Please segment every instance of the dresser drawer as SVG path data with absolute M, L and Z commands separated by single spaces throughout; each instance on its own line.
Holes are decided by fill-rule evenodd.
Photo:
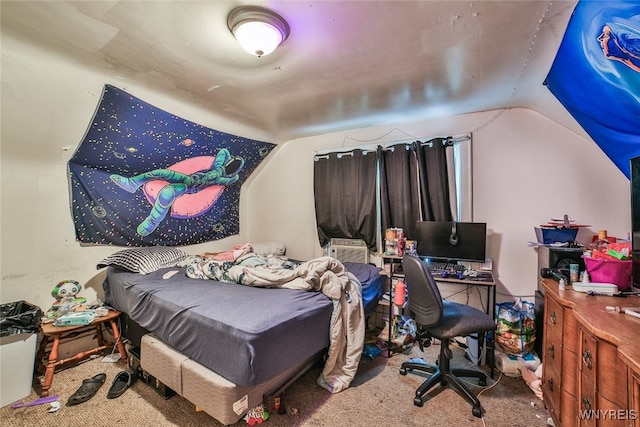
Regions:
M 561 394 L 561 405 L 560 414 L 561 426 L 574 426 L 578 425 L 578 405 L 576 396 L 568 393 L 563 387 Z M 577 383 L 577 380 L 574 381 Z
M 552 298 L 546 298 L 545 303 L 545 311 L 544 309 L 545 317 L 545 334 L 549 333 L 553 333 L 561 337 L 563 336 L 563 308 L 557 301 Z
M 542 389 L 544 400 L 555 419 L 560 419 L 561 399 L 560 397 L 562 392 L 561 376 L 558 371 L 557 371 L 547 364 L 543 364 L 543 376 Z
M 598 339 L 597 367 L 596 372 L 596 385 L 598 394 L 619 407 L 627 407 L 628 391 L 627 366 L 619 357 L 617 347 L 609 342 Z
M 576 318 L 571 309 L 564 309 L 562 329 L 563 347 L 568 350 L 576 354 L 579 354 L 580 341 L 579 328 Z
M 640 373 L 636 372 L 629 368 L 628 373 L 628 383 L 630 410 L 633 417 L 633 427 L 640 427 Z
M 543 352 L 543 363 L 553 369 L 557 372 L 562 372 L 562 339 L 554 333 L 550 331 L 545 331 Z
M 581 360 L 580 369 L 584 377 L 588 378 L 591 383 L 595 383 L 596 379 L 595 375 L 597 363 L 597 340 L 592 335 L 582 328 L 580 328 L 580 354 Z
M 627 408 L 610 401 L 602 396 L 599 392 L 596 392 L 597 409 L 600 415 L 600 419 L 597 422 L 598 427 L 628 427 L 633 421 L 634 417 Z
M 596 394 L 595 385 L 588 375 L 583 371 L 580 375 L 580 391 L 579 400 L 580 426 L 596 426 L 596 416 L 600 414 L 597 413 Z
M 563 347 L 562 360 L 562 370 L 560 371 L 562 375 L 562 383 L 563 389 L 575 397 L 578 396 L 579 370 L 579 363 L 581 363 L 580 359 L 577 354 L 570 351 L 565 347 Z

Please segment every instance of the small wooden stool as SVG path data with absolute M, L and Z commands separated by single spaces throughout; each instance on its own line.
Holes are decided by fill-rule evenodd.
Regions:
M 127 353 L 124 345 L 120 337 L 119 329 L 116 322 L 121 313 L 118 311 L 110 310 L 108 315 L 98 318 L 88 325 L 70 326 L 55 326 L 51 323 L 43 324 L 41 328 L 43 334 L 43 338 L 38 351 L 38 355 L 44 355 L 48 343 L 53 336 L 53 344 L 49 354 L 48 361 L 45 372 L 44 380 L 42 384 L 41 397 L 48 397 L 56 367 L 72 361 L 78 361 L 92 354 L 94 354 L 107 348 L 112 348 L 113 344 L 109 342 L 105 342 L 103 336 L 102 327 L 105 322 L 109 322 L 116 342 L 119 353 L 123 361 L 127 362 Z M 84 352 L 80 352 L 69 358 L 62 360 L 58 360 L 58 355 L 60 340 L 72 333 L 76 333 L 89 328 L 95 328 L 97 333 L 98 347 Z

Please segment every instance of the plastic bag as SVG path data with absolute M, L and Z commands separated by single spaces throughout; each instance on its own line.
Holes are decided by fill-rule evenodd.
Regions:
M 42 310 L 36 306 L 23 301 L 16 301 L 18 302 L 7 303 L 0 305 L 0 337 L 10 336 L 25 333 L 34 333 L 39 330 L 40 322 L 42 315 Z
M 529 352 L 533 349 L 536 337 L 535 330 L 535 309 L 533 303 L 518 299 L 514 302 L 508 302 L 496 304 L 496 321 L 497 325 L 496 338 L 496 342 L 505 353 L 517 355 L 523 355 Z

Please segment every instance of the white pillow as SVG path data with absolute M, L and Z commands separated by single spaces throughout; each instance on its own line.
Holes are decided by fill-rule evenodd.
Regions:
M 281 256 L 285 254 L 286 248 L 285 243 L 278 241 L 263 241 L 265 242 L 252 243 L 251 245 L 255 254 L 262 256 L 268 256 L 272 255 L 277 256 Z
M 162 268 L 172 267 L 189 256 L 182 250 L 176 248 L 157 246 L 156 247 L 138 248 L 132 248 L 119 251 L 105 258 L 97 265 L 97 269 L 103 268 L 109 266 L 115 266 L 135 273 L 146 274 L 150 273 Z

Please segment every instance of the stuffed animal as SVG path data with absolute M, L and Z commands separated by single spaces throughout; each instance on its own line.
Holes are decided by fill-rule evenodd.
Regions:
M 69 312 L 86 303 L 86 298 L 76 296 L 81 290 L 80 284 L 74 280 L 63 280 L 54 287 L 51 294 L 56 300 L 45 314 L 45 318 L 42 322 L 52 321 L 56 318 Z
M 80 292 L 81 288 L 78 282 L 74 280 L 63 280 L 56 285 L 52 290 L 51 295 L 59 302 L 64 298 L 70 298 L 75 299 L 75 296 Z

